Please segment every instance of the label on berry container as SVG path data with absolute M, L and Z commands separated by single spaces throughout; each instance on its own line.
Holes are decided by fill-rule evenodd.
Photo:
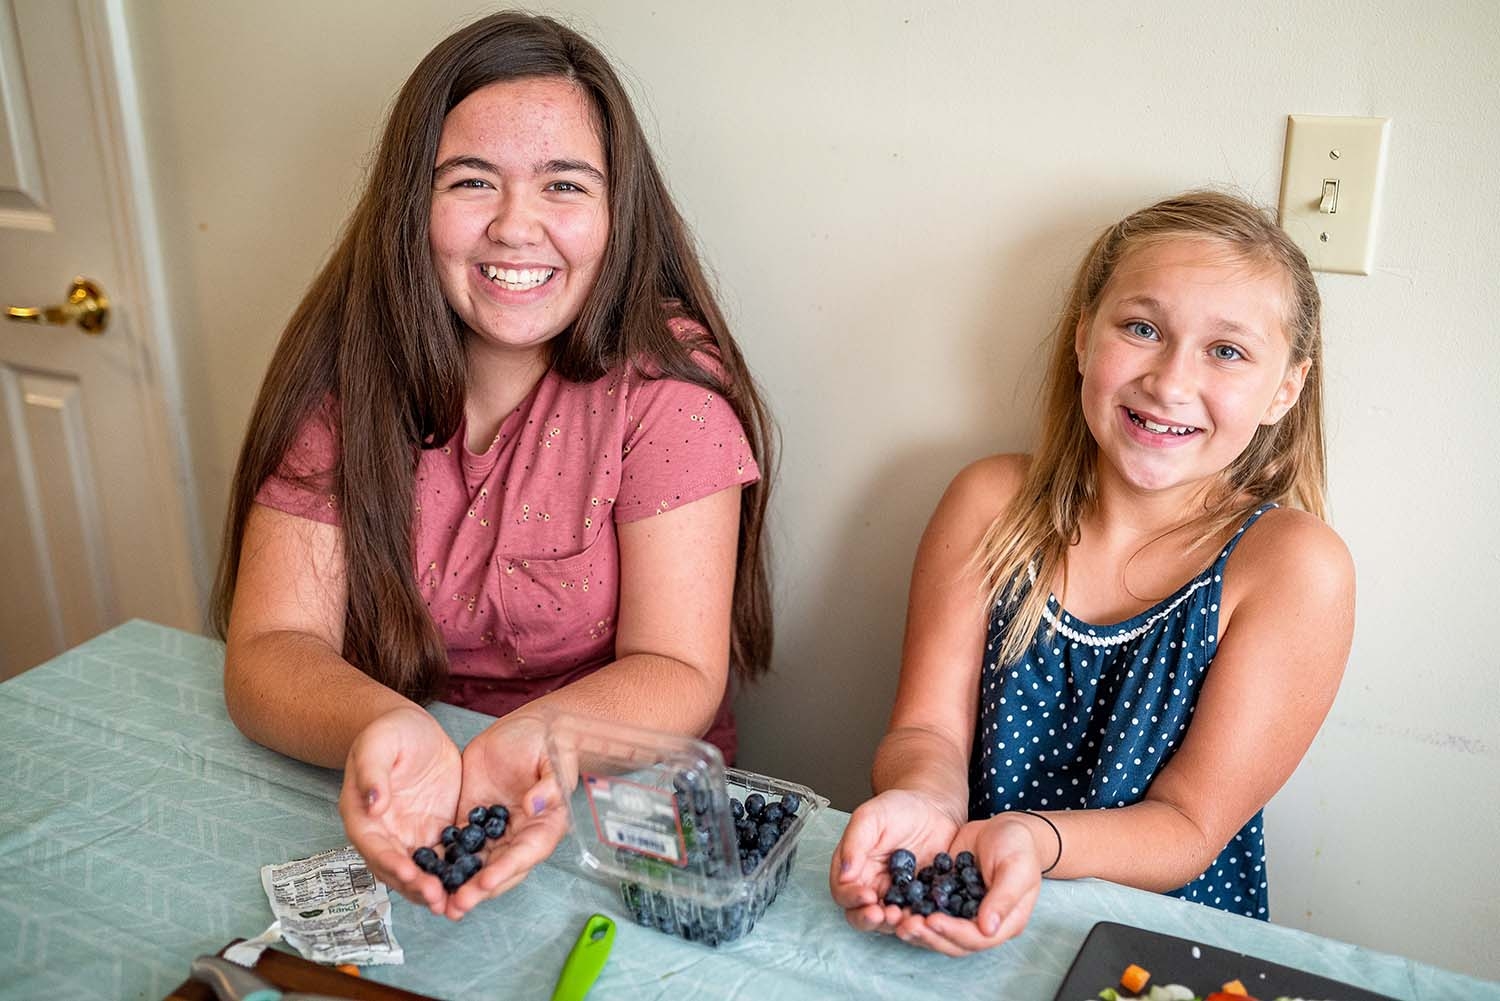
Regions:
M 671 792 L 615 777 L 584 774 L 582 780 L 600 841 L 611 846 L 650 856 L 680 866 L 686 861 L 683 834 L 674 796 Z

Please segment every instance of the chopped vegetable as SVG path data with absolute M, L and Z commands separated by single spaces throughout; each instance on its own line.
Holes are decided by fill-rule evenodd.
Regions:
M 1248 992 L 1240 980 L 1234 979 L 1224 984 L 1221 989 L 1224 994 L 1237 995 L 1244 997 L 1248 997 Z
M 1126 967 L 1120 978 L 1121 985 L 1129 994 L 1140 994 L 1150 977 L 1149 971 L 1133 963 Z
M 1180 984 L 1172 984 L 1163 985 L 1152 985 L 1146 996 L 1151 1001 L 1195 1001 L 1196 996 L 1192 990 Z

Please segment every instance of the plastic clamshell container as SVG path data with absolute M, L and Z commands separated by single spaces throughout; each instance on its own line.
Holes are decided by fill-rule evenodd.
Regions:
M 591 879 L 618 887 L 624 912 L 639 924 L 713 947 L 745 936 L 786 883 L 801 838 L 814 814 L 828 803 L 806 786 L 725 766 L 717 748 L 703 741 L 559 712 L 549 720 L 548 741 L 552 765 L 564 788 L 577 864 Z M 769 806 L 792 794 L 801 802 L 795 814 L 750 873 L 743 872 L 732 802 L 759 793 Z

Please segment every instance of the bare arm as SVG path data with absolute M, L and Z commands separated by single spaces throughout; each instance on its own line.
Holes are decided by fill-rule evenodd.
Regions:
M 327 767 L 342 767 L 353 740 L 371 721 L 395 708 L 421 708 L 363 673 L 341 657 L 346 596 L 340 529 L 254 504 L 247 522 L 226 644 L 225 696 L 229 714 L 241 731 L 255 741 L 294 758 Z
M 959 825 L 968 818 L 968 765 L 976 713 L 988 612 L 980 592 L 981 580 L 968 566 L 989 524 L 1014 494 L 1024 473 L 1024 459 L 1014 456 L 995 456 L 969 466 L 950 484 L 930 521 L 919 545 L 911 582 L 900 678 L 890 726 L 877 751 L 871 779 L 876 793 L 895 788 L 923 793 Z

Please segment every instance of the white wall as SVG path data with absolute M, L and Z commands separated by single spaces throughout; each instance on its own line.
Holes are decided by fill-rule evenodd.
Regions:
M 970 457 L 1027 445 L 1042 338 L 1073 262 L 1099 227 L 1157 197 L 1203 183 L 1234 185 L 1266 203 L 1277 198 L 1285 114 L 1389 115 L 1395 122 L 1374 276 L 1324 276 L 1333 510 L 1360 570 L 1357 637 L 1345 684 L 1325 731 L 1268 816 L 1273 915 L 1279 922 L 1499 979 L 1500 682 L 1490 606 L 1500 587 L 1500 486 L 1493 420 L 1500 403 L 1497 333 L 1500 199 L 1492 177 L 1500 151 L 1500 8 L 1486 0 L 1435 4 L 1419 18 L 1408 3 L 959 3 L 594 3 L 552 6 L 605 45 L 631 79 L 666 173 L 718 276 L 726 307 L 778 415 L 785 441 L 774 523 L 779 620 L 777 677 L 742 698 L 744 765 L 809 783 L 847 810 L 867 791 L 867 768 L 894 690 L 909 565 L 920 530 L 948 478 Z M 219 518 L 243 423 L 276 336 L 347 212 L 383 112 L 405 74 L 432 44 L 477 11 L 471 2 L 395 5 L 277 2 L 249 5 L 137 2 L 132 13 L 176 305 L 205 516 Z

